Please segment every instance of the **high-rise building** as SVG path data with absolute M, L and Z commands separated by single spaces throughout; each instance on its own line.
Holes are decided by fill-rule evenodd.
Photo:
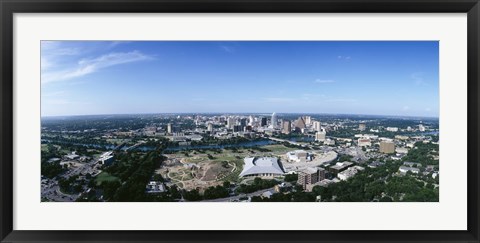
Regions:
M 173 124 L 169 123 L 167 125 L 167 133 L 172 134 L 173 132 L 172 125 Z
M 306 116 L 305 115 L 304 120 L 306 124 L 307 125 L 311 125 L 312 119 L 311 121 L 311 116 Z
M 316 168 L 308 167 L 298 172 L 298 177 L 297 184 L 302 185 L 303 189 L 305 189 L 308 184 L 314 184 L 324 179 L 325 179 L 325 170 L 322 168 L 314 167 Z
M 212 132 L 213 132 L 213 124 L 211 123 L 209 123 L 207 127 L 207 131 Z
M 249 121 L 248 125 L 253 125 L 254 123 L 254 118 L 251 114 L 249 117 Z
M 241 118 L 240 120 L 240 124 L 243 128 L 244 127 L 247 125 L 247 118 Z M 251 116 L 250 117 L 251 119 Z
M 266 117 L 262 117 L 261 120 L 261 125 L 262 127 L 267 125 L 267 118 Z
M 389 141 L 381 141 L 380 144 L 380 152 L 388 154 L 396 152 L 395 151 L 395 144 L 393 142 Z
M 229 117 L 227 120 L 227 128 L 229 129 L 233 129 L 233 127 L 235 124 L 235 119 L 233 117 Z
M 359 130 L 361 131 L 365 131 L 366 129 L 366 124 L 364 123 L 360 123 L 359 126 Z
M 233 131 L 236 132 L 238 132 L 243 131 L 243 127 L 240 125 L 234 125 L 233 127 Z
M 419 126 L 418 124 L 419 130 L 420 132 L 424 132 L 425 131 L 425 127 L 421 124 Z
M 282 124 L 282 133 L 286 134 L 290 134 L 291 132 L 291 121 L 287 120 L 284 120 Z
M 271 122 L 272 128 L 277 128 L 277 122 L 278 124 L 277 117 L 277 116 L 275 112 L 274 111 L 271 117 Z
M 315 137 L 315 141 L 324 141 L 326 137 L 326 133 L 322 131 L 323 132 L 316 132 Z
M 302 129 L 306 128 L 306 125 L 304 120 L 303 117 L 300 117 L 296 120 L 295 125 L 295 130 L 298 132 L 302 131 Z
M 318 132 L 322 131 L 321 130 L 321 123 L 318 121 L 313 121 L 313 129 Z

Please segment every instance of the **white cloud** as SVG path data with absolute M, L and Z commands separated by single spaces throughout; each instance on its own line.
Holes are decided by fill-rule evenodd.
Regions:
M 342 60 L 347 60 L 347 61 L 351 59 L 351 56 L 345 56 L 339 55 L 338 54 L 337 59 Z
M 43 93 L 42 92 L 42 97 L 53 97 L 64 96 L 68 93 L 65 91 L 55 91 L 57 92 Z
M 330 99 L 326 100 L 328 102 L 357 102 L 357 100 L 356 99 L 344 98 L 338 98 L 334 99 Z
M 317 100 L 327 97 L 323 94 L 315 94 L 305 93 L 301 95 L 303 100 Z
M 416 72 L 411 74 L 411 78 L 415 81 L 415 85 L 418 86 L 425 86 L 429 84 L 424 80 L 424 73 L 420 72 Z
M 103 55 L 95 58 L 89 59 L 84 59 L 80 60 L 74 68 L 60 71 L 54 71 L 50 72 L 46 71 L 42 71 L 42 83 L 48 83 L 58 81 L 62 81 L 83 76 L 96 72 L 99 70 L 112 66 L 128 63 L 141 61 L 153 59 L 153 57 L 144 54 L 138 51 L 133 51 L 131 52 L 115 52 Z
M 221 45 L 220 48 L 224 51 L 230 53 L 234 53 L 235 51 L 236 50 L 232 47 L 224 45 Z
M 291 102 L 295 100 L 291 98 L 277 97 L 272 97 L 268 98 L 264 98 L 264 100 L 268 102 L 276 103 Z
M 409 106 L 405 106 L 401 109 L 404 111 L 407 111 L 411 108 Z
M 332 80 L 327 80 L 317 79 L 313 82 L 321 84 L 328 83 L 333 83 L 336 81 Z
M 119 45 L 124 44 L 128 44 L 132 42 L 130 41 L 112 41 L 108 46 L 108 48 L 113 48 Z

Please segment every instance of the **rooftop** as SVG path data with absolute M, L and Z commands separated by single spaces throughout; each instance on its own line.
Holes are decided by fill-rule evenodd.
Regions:
M 284 172 L 281 168 L 278 162 L 278 159 L 274 157 L 246 157 L 244 160 L 244 166 L 243 171 L 239 174 L 240 177 L 249 175 L 262 174 L 275 174 L 282 175 L 285 173 Z

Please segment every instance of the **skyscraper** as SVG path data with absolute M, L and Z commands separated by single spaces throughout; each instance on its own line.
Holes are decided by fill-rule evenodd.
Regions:
M 242 127 L 246 127 L 247 123 L 247 118 L 242 118 L 241 117 L 240 124 Z M 253 120 L 251 118 L 250 116 L 250 120 Z
M 295 123 L 295 130 L 298 132 L 302 131 L 302 129 L 306 128 L 306 125 L 304 120 L 303 117 L 299 117 Z
M 311 123 L 311 116 L 306 116 L 305 115 L 304 120 L 306 124 L 306 125 L 310 125 Z
M 235 119 L 233 117 L 229 117 L 227 120 L 227 128 L 229 129 L 233 129 L 233 127 L 235 124 Z
M 288 120 L 284 120 L 282 126 L 282 133 L 286 134 L 290 134 L 291 132 L 291 122 Z
M 278 123 L 277 118 L 277 116 L 275 112 L 272 114 L 271 121 L 272 128 L 276 128 L 277 126 L 277 121 Z
M 261 120 L 261 125 L 262 127 L 267 125 L 267 118 L 266 117 L 262 117 Z
M 253 125 L 254 123 L 254 118 L 251 114 L 249 117 L 249 124 L 247 125 Z
M 313 129 L 318 132 L 322 131 L 321 130 L 321 123 L 318 121 L 313 121 Z

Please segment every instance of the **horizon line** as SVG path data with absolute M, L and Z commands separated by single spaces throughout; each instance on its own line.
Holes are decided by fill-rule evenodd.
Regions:
M 281 114 L 304 114 L 309 115 L 307 114 L 314 115 L 340 115 L 363 116 L 375 116 L 388 117 L 411 118 L 422 118 L 439 119 L 439 116 L 429 116 L 407 115 L 397 115 L 375 114 L 364 114 L 342 113 L 325 113 L 303 112 L 147 112 L 145 113 L 121 113 L 99 114 L 88 114 L 66 115 L 51 115 L 41 116 L 41 118 L 69 117 L 90 116 L 110 116 L 133 115 L 149 115 L 172 114 L 274 114 L 272 113 Z

